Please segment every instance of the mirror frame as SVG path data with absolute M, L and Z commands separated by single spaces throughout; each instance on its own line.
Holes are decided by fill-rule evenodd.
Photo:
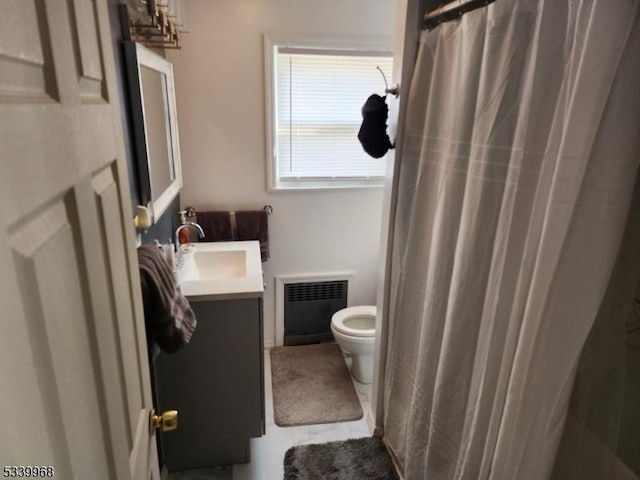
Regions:
M 174 80 L 172 64 L 164 58 L 136 42 L 123 42 L 126 62 L 129 91 L 130 109 L 133 132 L 133 139 L 140 192 L 140 200 L 142 204 L 150 209 L 152 223 L 156 222 L 176 197 L 182 188 L 182 180 Z M 167 128 L 167 142 L 170 146 L 168 154 L 173 167 L 174 178 L 163 192 L 154 192 L 152 188 L 152 160 L 149 154 L 147 127 L 144 111 L 144 95 L 142 84 L 141 68 L 143 66 L 159 72 L 165 78 L 166 98 L 158 98 L 157 101 L 163 101 L 167 107 L 165 111 L 166 116 L 165 121 Z

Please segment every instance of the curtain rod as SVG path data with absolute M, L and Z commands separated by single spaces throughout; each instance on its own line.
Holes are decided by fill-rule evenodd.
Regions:
M 425 14 L 423 28 L 429 30 L 433 29 L 442 23 L 460 18 L 466 13 L 489 5 L 490 4 L 495 2 L 497 0 L 456 0 L 442 5 L 436 9 Z

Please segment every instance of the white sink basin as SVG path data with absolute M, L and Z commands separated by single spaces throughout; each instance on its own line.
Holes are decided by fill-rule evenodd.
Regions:
M 194 263 L 196 268 L 197 276 L 196 280 L 226 279 L 246 277 L 247 273 L 246 260 L 246 252 L 242 250 L 234 251 L 198 251 L 194 252 Z
M 206 300 L 228 298 L 240 298 L 261 295 L 263 291 L 263 280 L 259 241 L 243 241 L 241 242 L 208 242 L 192 244 L 181 247 L 183 261 L 178 272 L 178 282 L 184 295 L 191 300 Z

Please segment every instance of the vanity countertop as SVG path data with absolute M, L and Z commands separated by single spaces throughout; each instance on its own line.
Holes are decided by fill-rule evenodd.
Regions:
M 178 282 L 184 295 L 192 302 L 262 297 L 264 288 L 259 241 L 237 241 L 233 242 L 209 242 L 195 243 L 181 246 L 183 262 L 178 272 Z

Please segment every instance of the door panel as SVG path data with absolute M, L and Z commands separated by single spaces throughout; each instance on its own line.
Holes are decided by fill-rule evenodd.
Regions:
M 90 331 L 92 313 L 86 302 L 87 296 L 86 283 L 74 246 L 74 228 L 69 220 L 68 202 L 63 199 L 51 204 L 39 215 L 19 226 L 9 240 L 13 248 L 14 264 L 32 347 L 32 353 L 41 367 L 38 372 L 42 394 L 47 399 L 43 404 L 51 437 L 55 438 L 59 468 L 69 469 L 69 478 L 89 478 L 95 465 L 98 472 L 109 471 L 102 438 L 104 434 L 103 427 L 96 419 L 96 410 L 101 404 L 98 394 L 99 380 L 95 374 L 92 347 L 96 340 L 94 333 Z M 80 392 L 76 387 L 77 383 L 86 386 Z
M 104 250 L 107 260 L 106 264 L 109 286 L 112 293 L 111 307 L 120 321 L 115 326 L 114 338 L 119 342 L 120 360 L 116 367 L 123 382 L 122 389 L 123 393 L 122 402 L 127 414 L 127 440 L 129 448 L 133 446 L 138 421 L 141 410 L 149 399 L 145 397 L 142 385 L 149 379 L 143 376 L 143 369 L 146 370 L 146 364 L 139 368 L 125 368 L 125 366 L 137 365 L 138 340 L 146 341 L 143 332 L 136 329 L 134 301 L 128 283 L 121 280 L 128 277 L 126 250 L 127 241 L 118 226 L 127 220 L 122 218 L 117 184 L 113 169 L 107 168 L 100 173 L 93 179 L 93 191 L 99 219 L 101 248 Z
M 0 16 L 0 30 L 3 40 L 0 44 L 0 101 L 43 102 L 50 101 L 56 97 L 55 79 L 50 45 L 51 41 L 47 24 L 44 20 L 45 16 L 44 2 L 33 0 L 12 0 L 7 7 L 3 5 L 5 13 Z
M 79 76 L 79 88 L 82 102 L 95 102 L 108 101 L 106 97 L 106 89 L 104 82 L 102 55 L 96 22 L 98 20 L 95 0 L 74 0 L 70 2 L 70 6 L 76 26 L 74 38 L 74 49 Z

